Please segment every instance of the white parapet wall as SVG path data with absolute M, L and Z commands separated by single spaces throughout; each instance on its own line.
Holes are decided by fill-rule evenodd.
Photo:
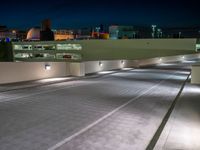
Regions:
M 134 61 L 130 60 L 113 60 L 105 61 L 107 60 L 103 60 L 101 61 L 90 61 L 84 62 L 85 66 L 85 74 L 96 73 L 96 72 L 105 71 L 109 70 L 120 69 L 128 67 L 132 67 L 133 66 L 132 62 Z
M 191 80 L 191 83 L 194 84 L 200 84 L 200 64 L 196 64 L 192 66 Z
M 188 55 L 180 55 L 176 56 L 162 57 L 153 58 L 149 59 L 133 60 L 114 60 L 104 61 L 106 60 L 98 61 L 91 61 L 81 62 L 84 63 L 85 74 L 95 73 L 97 72 L 111 70 L 118 69 L 127 68 L 131 67 L 136 68 L 148 65 L 152 65 L 164 63 L 177 61 L 181 61 L 193 59 L 200 58 L 200 54 L 192 54 Z
M 173 56 L 164 57 L 150 58 L 152 59 L 136 60 L 135 63 L 136 61 L 135 65 L 140 66 L 152 65 L 157 64 L 171 62 L 180 61 L 180 62 L 185 60 L 198 59 L 200 58 L 200 53 L 196 53 L 198 54 L 181 55 Z
M 177 61 L 181 61 L 193 59 L 200 58 L 200 54 L 192 54 L 190 55 L 184 55 L 165 57 L 160 58 L 160 57 L 156 58 L 140 60 L 106 60 L 96 61 L 74 62 L 21 62 L 1 62 L 0 65 L 1 70 L 0 73 L 0 84 L 18 82 L 25 81 L 42 79 L 47 78 L 61 77 L 72 76 L 84 76 L 87 74 L 96 73 L 102 71 L 115 70 L 113 69 L 131 68 L 129 67 L 137 68 L 142 66 L 158 64 L 169 62 Z M 198 75 L 197 77 L 194 75 L 193 79 L 198 80 Z M 46 70 L 45 68 L 46 65 Z
M 58 77 L 70 76 L 69 63 L 63 62 L 47 62 L 49 63 L 41 62 L 1 62 L 0 65 L 0 70 L 1 68 L 0 75 L 0 84 L 17 82 L 35 80 L 47 78 Z M 48 67 L 45 70 L 45 66 L 50 66 Z

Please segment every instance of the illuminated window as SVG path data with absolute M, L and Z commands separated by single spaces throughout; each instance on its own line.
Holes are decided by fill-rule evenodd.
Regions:
M 196 51 L 200 51 L 200 44 L 196 44 Z
M 28 58 L 32 57 L 32 54 L 24 53 L 17 53 L 16 55 L 15 53 L 15 58 Z
M 14 50 L 32 50 L 32 46 L 30 45 L 14 45 Z
M 83 47 L 79 44 L 57 44 L 57 50 L 81 50 L 82 48 Z
M 69 59 L 76 60 L 80 60 L 81 59 L 81 55 L 80 54 L 70 53 L 57 53 L 56 56 L 57 59 L 64 59 L 68 60 Z

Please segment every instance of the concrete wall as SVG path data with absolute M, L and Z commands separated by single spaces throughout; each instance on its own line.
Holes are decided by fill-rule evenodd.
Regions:
M 81 44 L 83 48 L 83 50 L 81 51 L 83 58 L 84 61 L 101 60 L 114 60 L 123 59 L 130 60 L 139 59 L 143 59 L 168 56 L 180 55 L 196 53 L 196 39 L 131 39 L 129 40 L 91 40 L 73 41 L 73 42 Z
M 130 60 L 112 60 L 110 61 L 90 61 L 84 62 L 85 66 L 85 72 L 86 74 L 93 73 L 101 71 L 111 70 L 118 69 L 126 67 L 131 67 L 132 65 L 132 61 Z
M 169 62 L 176 61 L 181 61 L 185 59 L 185 60 L 190 59 L 200 58 L 200 54 L 193 54 L 189 55 L 180 55 L 176 56 L 162 57 L 158 57 L 149 59 L 135 60 L 120 60 L 102 61 L 88 61 L 84 62 L 85 74 L 94 73 L 96 72 L 110 70 L 123 68 L 128 67 L 134 67 L 136 68 L 141 66 L 150 65 L 156 64 Z M 102 65 L 99 64 L 101 63 Z
M 197 65 L 193 65 L 192 68 L 191 79 L 191 83 L 194 84 L 200 84 L 200 64 L 195 64 Z
M 82 50 L 71 50 L 65 51 L 67 50 L 61 51 L 64 52 L 75 53 L 82 56 L 81 62 L 82 61 L 86 61 L 107 60 L 117 60 L 122 59 L 129 60 L 142 59 L 146 59 L 158 57 L 172 56 L 176 55 L 191 54 L 196 53 L 196 39 L 123 39 L 119 40 L 76 40 L 70 41 L 72 40 L 64 41 L 49 41 L 27 42 L 20 42 L 12 43 L 18 45 L 22 44 L 24 45 L 31 44 L 38 45 L 36 44 L 42 45 L 40 44 L 46 45 L 51 44 L 49 45 L 56 44 L 80 44 L 82 48 Z M 33 59 L 26 59 L 26 61 L 33 61 Z M 44 53 L 44 50 L 40 52 Z M 44 61 L 43 59 L 39 61 Z M 29 52 L 31 52 L 30 49 Z
M 165 57 L 160 57 L 148 59 L 142 59 L 137 61 L 137 65 L 140 66 L 150 65 L 153 64 L 164 63 L 169 62 L 180 61 L 193 59 L 200 58 L 200 53 L 198 54 L 182 55 L 173 56 Z
M 136 60 L 113 60 L 109 61 L 105 60 L 99 61 L 74 62 L 69 63 L 67 62 L 52 62 L 48 63 L 42 62 L 30 62 L 22 63 L 24 62 L 8 63 L 4 62 L 0 63 L 1 72 L 0 73 L 0 84 L 5 83 L 17 82 L 24 81 L 41 79 L 46 78 L 57 77 L 70 76 L 68 75 L 79 76 L 83 76 L 86 74 L 93 73 L 101 71 L 105 71 L 110 70 L 124 68 L 128 67 L 132 67 L 136 68 L 140 66 L 150 65 L 155 64 L 174 61 L 178 61 L 190 59 L 200 58 L 200 54 L 195 54 L 190 55 L 184 55 L 183 59 L 183 55 L 166 57 L 162 57 L 160 61 L 160 57 L 150 59 Z M 49 64 L 51 66 L 51 70 L 45 70 L 45 64 Z M 195 79 L 195 80 L 199 78 L 198 76 L 192 78 Z
M 57 77 L 67 76 L 70 75 L 69 64 L 70 63 L 62 62 L 52 62 L 48 63 L 42 62 L 24 62 L 26 63 L 20 62 L 13 63 L 11 62 L 1 62 L 0 65 L 1 70 L 0 73 L 0 84 L 5 83 L 17 82 L 24 81 L 34 80 L 46 78 Z M 51 66 L 51 70 L 45 70 L 45 64 L 49 64 Z

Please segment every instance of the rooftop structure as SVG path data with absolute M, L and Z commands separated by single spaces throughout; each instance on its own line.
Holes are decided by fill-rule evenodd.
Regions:
M 57 40 L 59 41 L 60 40 L 70 40 L 74 39 L 74 35 L 72 30 L 67 30 L 64 29 L 60 30 L 53 30 L 54 34 L 54 40 L 58 41 Z
M 126 39 L 122 40 L 78 40 L 56 41 L 52 41 L 44 42 L 46 41 L 28 42 L 13 42 L 13 50 L 14 56 L 16 61 L 80 61 L 101 60 L 110 60 L 127 59 L 129 60 L 140 59 L 169 56 L 189 54 L 196 53 L 196 39 L 144 39 L 140 40 L 136 39 Z
M 5 26 L 0 26 L 0 40 L 3 39 L 7 39 L 5 40 L 9 41 L 13 39 L 16 39 L 17 36 L 15 35 L 17 34 L 16 30 L 11 30 L 9 29 Z
M 81 55 L 79 51 L 82 50 L 82 46 L 79 44 L 74 44 L 67 42 L 68 43 L 64 42 L 15 42 L 17 43 L 13 43 L 13 49 L 14 57 L 15 61 L 48 61 L 46 60 L 53 61 L 74 61 L 79 60 L 81 59 Z
M 110 39 L 131 39 L 135 38 L 136 34 L 136 32 L 134 30 L 133 26 L 118 26 L 112 25 L 114 26 L 110 26 L 109 29 Z
M 31 41 L 34 40 L 39 41 L 40 39 L 40 28 L 34 27 L 36 28 L 32 28 L 28 31 L 27 36 L 27 38 L 26 39 Z

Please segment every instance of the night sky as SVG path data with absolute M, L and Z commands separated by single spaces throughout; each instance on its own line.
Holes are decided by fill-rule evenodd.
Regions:
M 33 0 L 18 0 L 14 2 L 7 0 L 5 0 L 0 2 L 1 7 L 0 12 L 0 25 L 6 25 L 11 28 L 19 28 L 24 29 L 29 28 L 35 26 L 39 26 L 42 19 L 49 18 L 52 20 L 52 24 L 53 28 L 75 28 L 95 26 L 102 24 L 110 25 L 110 24 L 133 25 L 137 25 L 148 26 L 152 24 L 156 24 L 163 27 L 175 27 L 200 26 L 200 11 L 197 1 L 188 0 L 187 2 L 182 1 L 168 0 L 160 0 L 159 2 L 152 0 L 146 1 L 142 0 L 138 1 L 116 0 L 91 0 L 93 1 L 87 0 Z

